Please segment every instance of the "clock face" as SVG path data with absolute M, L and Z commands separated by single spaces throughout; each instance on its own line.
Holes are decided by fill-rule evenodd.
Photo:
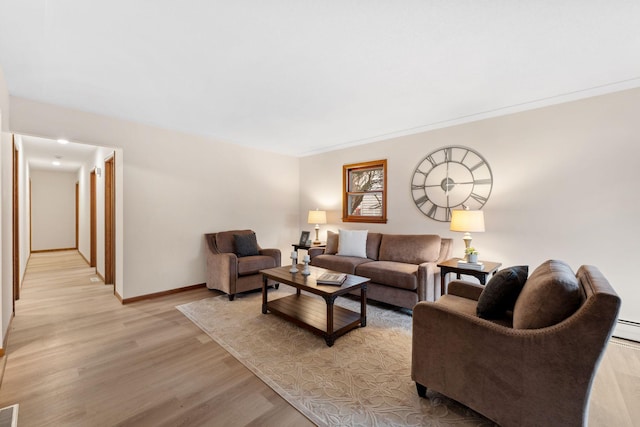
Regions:
M 438 221 L 447 222 L 451 221 L 451 211 L 455 209 L 462 209 L 467 208 L 473 210 L 481 209 L 487 201 L 492 189 L 492 172 L 486 160 L 478 153 L 470 148 L 459 146 L 447 146 L 434 151 L 421 160 L 413 174 L 411 186 L 411 190 L 414 202 L 420 211 L 427 216 Z

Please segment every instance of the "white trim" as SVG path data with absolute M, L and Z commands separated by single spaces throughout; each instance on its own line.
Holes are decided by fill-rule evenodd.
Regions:
M 640 323 L 633 322 L 619 319 L 613 333 L 613 336 L 638 342 L 640 342 Z

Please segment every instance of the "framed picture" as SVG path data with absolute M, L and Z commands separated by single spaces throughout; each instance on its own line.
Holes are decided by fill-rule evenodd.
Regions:
M 300 247 L 301 246 L 305 246 L 309 240 L 310 232 L 308 231 L 302 231 L 299 242 Z

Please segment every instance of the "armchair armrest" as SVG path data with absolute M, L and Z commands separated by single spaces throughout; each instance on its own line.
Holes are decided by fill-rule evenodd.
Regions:
M 452 280 L 448 285 L 448 294 L 459 296 L 464 298 L 471 299 L 476 301 L 479 299 L 480 295 L 484 289 L 484 286 L 472 282 L 460 280 Z
M 420 385 L 440 392 L 455 400 L 459 401 L 503 425 L 522 425 L 522 419 L 530 419 L 529 425 L 575 425 L 575 420 L 580 418 L 589 396 L 588 392 L 599 358 L 598 354 L 608 337 L 593 334 L 593 325 L 600 319 L 587 307 L 559 324 L 539 329 L 514 329 L 459 311 L 445 303 L 420 302 L 413 308 L 413 329 L 411 378 Z M 501 411 L 505 403 L 514 401 L 511 411 Z M 540 392 L 542 384 L 554 393 Z M 555 408 L 547 412 L 527 408 Z M 583 337 L 589 337 L 586 344 Z
M 262 255 L 273 257 L 276 262 L 276 266 L 281 266 L 281 252 L 279 249 L 269 248 L 267 249 L 262 249 L 258 252 Z
M 235 286 L 238 275 L 237 268 L 237 256 L 232 253 L 215 253 L 209 252 L 207 255 L 207 287 L 210 289 L 218 289 L 230 294 L 235 294 Z

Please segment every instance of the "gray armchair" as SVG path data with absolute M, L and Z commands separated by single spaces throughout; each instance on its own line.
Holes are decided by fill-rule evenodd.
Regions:
M 428 388 L 460 402 L 504 427 L 515 426 L 586 426 L 590 392 L 595 373 L 615 325 L 621 300 L 598 269 L 592 266 L 581 266 L 575 275 L 567 265 L 558 261 L 548 261 L 536 269 L 525 283 L 512 310 L 507 310 L 503 317 L 490 320 L 477 317 L 476 310 L 483 287 L 470 282 L 451 281 L 448 293 L 435 302 L 420 302 L 413 309 L 412 379 L 416 382 L 418 394 L 424 397 Z
M 281 266 L 281 253 L 279 249 L 263 249 L 259 246 L 252 230 L 234 230 L 207 234 L 205 235 L 208 245 L 206 286 L 210 289 L 215 289 L 227 293 L 231 302 L 237 293 L 262 288 L 262 276 L 258 271 Z M 270 281 L 267 285 L 279 286 L 276 282 Z

